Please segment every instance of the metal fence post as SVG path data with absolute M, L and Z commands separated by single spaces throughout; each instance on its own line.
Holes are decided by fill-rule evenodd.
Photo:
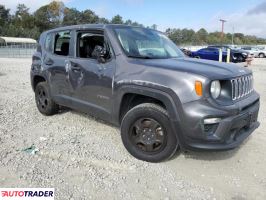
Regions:
M 227 63 L 230 63 L 230 59 L 231 51 L 228 47 L 227 52 Z
M 222 53 L 223 55 L 222 49 L 219 49 L 219 62 L 222 62 Z

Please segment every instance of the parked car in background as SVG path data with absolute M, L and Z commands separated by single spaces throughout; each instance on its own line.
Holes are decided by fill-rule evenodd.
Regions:
M 190 50 L 183 48 L 181 48 L 181 50 L 186 56 L 191 57 L 192 53 Z
M 241 48 L 241 49 L 246 51 L 249 52 L 250 55 L 254 57 L 264 58 L 266 55 L 266 48 L 265 50 L 262 46 L 261 48 L 257 47 L 246 46 L 242 47 Z
M 245 62 L 249 54 L 247 51 L 239 49 L 233 48 L 232 46 L 228 45 L 209 45 L 211 46 L 207 46 L 209 47 L 222 49 L 222 51 L 227 51 L 227 49 L 230 49 L 231 55 L 231 62 L 237 63 L 240 62 Z
M 191 53 L 191 57 L 197 58 L 210 60 L 219 61 L 219 48 L 211 47 L 207 47 Z M 230 56 L 230 62 L 236 63 L 240 62 L 244 62 L 245 60 L 245 58 L 243 58 L 242 54 L 231 51 Z M 222 49 L 222 61 L 225 62 L 226 62 L 227 58 L 227 49 L 223 48 Z
M 191 57 L 197 58 L 210 60 L 219 61 L 219 49 L 217 48 L 204 48 L 199 50 L 195 52 L 193 52 L 191 53 Z M 226 61 L 227 52 L 223 51 L 222 54 L 222 61 Z

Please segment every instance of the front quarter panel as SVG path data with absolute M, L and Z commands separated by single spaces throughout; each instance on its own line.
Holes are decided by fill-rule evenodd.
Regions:
M 195 91 L 195 81 L 201 81 L 203 84 L 203 88 L 208 82 L 205 77 L 191 73 L 161 68 L 144 65 L 139 64 L 137 59 L 130 59 L 124 58 L 126 59 L 118 59 L 118 65 L 115 77 L 115 90 L 118 90 L 120 86 L 128 83 L 136 85 L 148 87 L 153 88 L 164 91 L 172 91 L 179 99 L 181 103 L 185 103 L 198 100 L 203 97 L 198 96 Z
M 117 56 L 117 66 L 116 73 L 114 79 L 113 91 L 115 100 L 114 101 L 114 113 L 119 113 L 119 108 L 124 94 L 129 93 L 135 93 L 155 98 L 161 101 L 166 105 L 168 112 L 170 112 L 171 119 L 174 120 L 180 121 L 183 115 L 182 104 L 193 101 L 196 101 L 204 97 L 197 96 L 194 89 L 194 84 L 196 80 L 202 81 L 203 85 L 207 82 L 205 77 L 185 72 L 181 72 L 162 68 L 153 67 L 145 65 L 141 65 L 137 64 L 137 59 L 132 59 L 126 58 L 120 55 L 121 56 Z M 118 119 L 118 116 L 115 117 Z

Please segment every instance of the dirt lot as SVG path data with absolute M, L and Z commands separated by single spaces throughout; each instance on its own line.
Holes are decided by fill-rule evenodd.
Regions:
M 261 95 L 260 127 L 245 142 L 240 148 L 225 152 L 197 152 L 183 153 L 164 163 L 152 164 L 136 160 L 128 154 L 122 144 L 119 133 L 119 129 L 96 120 L 90 116 L 73 111 L 67 111 L 51 117 L 45 117 L 37 111 L 34 100 L 34 95 L 30 87 L 29 74 L 31 59 L 6 59 L 0 58 L 0 187 L 54 187 L 56 191 L 56 199 L 236 199 L 266 199 L 266 77 L 266 59 L 259 59 L 255 60 L 252 67 L 255 78 L 255 88 Z M 34 145 L 39 151 L 34 155 L 22 150 Z

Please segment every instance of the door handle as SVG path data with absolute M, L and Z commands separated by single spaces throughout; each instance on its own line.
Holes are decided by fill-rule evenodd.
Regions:
M 54 63 L 54 61 L 52 59 L 48 58 L 44 60 L 44 63 L 47 65 L 53 65 Z
M 71 70 L 73 71 L 77 71 L 77 72 L 81 70 L 80 66 L 78 64 L 72 63 L 71 64 Z

